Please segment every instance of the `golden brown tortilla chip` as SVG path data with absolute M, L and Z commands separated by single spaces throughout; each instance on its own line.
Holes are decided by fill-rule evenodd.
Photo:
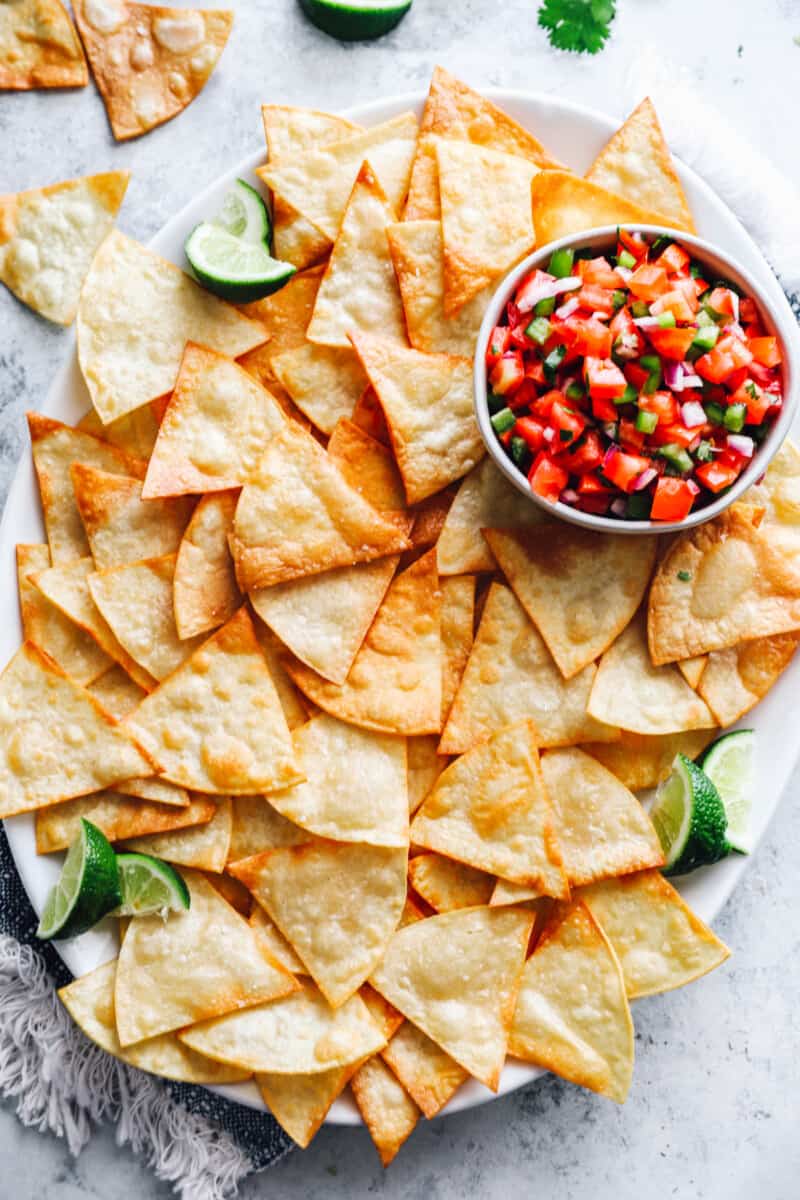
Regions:
M 230 797 L 222 797 L 217 804 L 211 820 L 201 825 L 160 832 L 149 833 L 126 839 L 123 849 L 154 856 L 171 863 L 206 871 L 220 873 L 224 868 L 228 859 L 232 825 L 231 801 Z
M 446 912 L 461 908 L 485 905 L 489 903 L 494 887 L 494 877 L 463 863 L 436 853 L 423 853 L 415 856 L 409 863 L 409 881 L 417 893 L 437 912 Z
M 394 456 L 389 447 L 370 435 L 351 420 L 340 419 L 333 431 L 328 444 L 328 451 L 349 484 L 362 494 L 366 500 L 381 512 L 394 512 L 399 526 L 410 526 L 413 519 L 405 513 L 405 500 L 403 484 Z
M 147 692 L 136 683 L 119 664 L 115 663 L 87 688 L 108 712 L 118 721 L 122 719 L 137 707 Z
M 88 83 L 88 70 L 79 39 L 63 4 L 58 0 L 16 0 L 0 8 L 0 90 L 23 90 L 45 88 L 82 87 Z
M 390 444 L 390 440 L 382 409 L 372 387 L 367 387 L 354 407 L 351 419 L 353 423 L 375 440 L 388 447 Z
M 90 433 L 116 446 L 126 453 L 146 461 L 150 457 L 156 440 L 161 419 L 169 397 L 161 397 L 130 412 L 105 425 L 92 407 L 75 426 L 79 430 Z
M 391 1039 L 381 1055 L 427 1118 L 432 1118 L 444 1107 L 468 1077 L 468 1073 L 424 1033 L 409 1021 L 405 1021 Z
M 294 974 L 307 975 L 306 969 L 299 958 L 268 915 L 260 905 L 254 902 L 251 894 L 240 881 L 230 878 L 244 890 L 252 904 L 252 912 L 249 919 L 249 924 L 254 931 L 264 952 L 286 970 Z
M 682 675 L 693 689 L 697 690 L 704 670 L 708 661 L 708 655 L 700 655 L 678 661 L 676 664 L 680 670 Z
M 675 757 L 679 752 L 694 760 L 715 737 L 717 729 L 701 729 L 659 736 L 648 736 L 622 731 L 619 742 L 586 744 L 581 747 L 604 765 L 628 788 L 635 791 L 656 786 L 670 775 Z
M 274 373 L 300 411 L 324 434 L 331 434 L 338 420 L 350 416 L 356 403 L 363 392 L 367 382 L 362 367 L 351 350 L 336 347 L 322 346 L 308 342 L 297 348 L 272 357 L 271 364 Z
M 289 677 L 281 660 L 283 646 L 274 634 L 260 622 L 254 622 L 254 629 L 274 685 L 289 729 L 293 730 L 304 724 L 308 720 L 309 712 L 302 700 L 300 694 Z
M 174 610 L 175 624 L 180 638 L 190 638 L 218 627 L 232 617 L 243 601 L 235 577 L 234 563 L 229 551 L 228 536 L 232 530 L 238 491 L 233 490 L 213 493 L 201 498 L 186 528 L 178 549 L 174 578 Z
M 244 314 L 262 324 L 267 342 L 239 358 L 241 366 L 279 399 L 284 407 L 294 405 L 275 375 L 271 363 L 272 358 L 302 346 L 306 341 L 306 330 L 312 314 L 317 292 L 324 272 L 324 264 L 295 274 L 281 289 L 272 295 L 240 307 Z
M 321 1126 L 333 1102 L 343 1091 L 356 1069 L 357 1063 L 344 1067 L 337 1067 L 314 1074 L 283 1075 L 271 1073 L 258 1073 L 256 1080 L 264 1101 L 279 1124 L 302 1149 L 307 1147 Z
M 800 633 L 786 633 L 746 642 L 710 653 L 698 687 L 699 694 L 706 703 L 720 726 L 725 727 L 732 724 L 757 704 L 768 692 L 791 661 L 800 640 Z
M 82 463 L 73 463 L 70 471 L 76 501 L 96 567 L 100 571 L 147 559 L 173 554 L 177 551 L 194 507 L 193 500 L 181 497 L 142 501 L 142 483 L 138 480 L 106 472 Z
M 598 185 L 566 171 L 547 171 L 542 172 L 534 178 L 532 185 L 533 217 L 537 244 L 541 245 L 600 226 L 632 224 L 653 224 L 681 228 L 680 222 L 668 218 L 663 214 L 655 213 Z
M 232 829 L 229 859 L 233 862 L 258 855 L 267 850 L 306 843 L 314 840 L 313 835 L 293 823 L 278 812 L 263 795 L 233 796 Z
M 442 665 L 442 724 L 445 724 L 472 648 L 475 610 L 475 576 L 454 576 L 441 580 L 442 602 L 441 617 Z
M 415 516 L 414 525 L 412 531 L 412 538 L 415 548 L 428 548 L 437 542 L 442 530 L 447 516 L 454 500 L 457 489 L 454 485 L 431 497 L 414 508 Z
M 463 480 L 445 519 L 437 544 L 437 553 L 440 573 L 445 576 L 495 570 L 497 563 L 481 531 L 486 528 L 535 526 L 543 529 L 545 521 L 539 510 L 522 496 L 505 478 L 488 456 Z
M 351 1089 L 360 1113 L 379 1154 L 383 1166 L 387 1168 L 414 1129 L 420 1116 L 419 1108 L 380 1056 L 374 1056 L 362 1065 L 351 1079 Z
M 184 789 L 155 776 L 147 776 L 121 781 L 117 786 L 117 790 L 126 795 L 156 802 L 158 804 L 164 804 L 184 808 L 190 805 L 189 793 Z
M 104 791 L 57 804 L 36 813 L 36 849 L 40 855 L 67 849 L 80 831 L 81 818 L 89 820 L 100 829 L 111 842 L 184 828 L 188 826 L 201 826 L 210 821 L 218 810 L 214 801 L 203 798 L 195 798 L 185 807 L 168 806 L 130 797 L 118 791 Z
M 437 754 L 439 735 L 417 736 L 407 738 L 408 785 L 410 815 L 414 814 L 427 796 L 441 773 L 448 764 L 449 760 Z

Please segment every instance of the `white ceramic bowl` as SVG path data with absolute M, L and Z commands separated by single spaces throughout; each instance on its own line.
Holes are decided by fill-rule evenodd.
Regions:
M 625 229 L 649 235 L 668 235 L 686 246 L 698 261 L 709 266 L 709 279 L 729 279 L 757 303 L 767 332 L 778 337 L 782 348 L 783 406 L 766 439 L 757 450 L 749 465 L 725 494 L 678 522 L 620 519 L 583 512 L 561 502 L 553 504 L 536 495 L 531 489 L 525 476 L 505 453 L 492 428 L 487 396 L 486 351 L 490 335 L 503 316 L 506 304 L 521 280 L 534 268 L 545 268 L 553 252 L 561 248 L 608 250 L 616 243 L 617 226 L 604 226 L 566 237 L 536 250 L 504 277 L 489 303 L 478 335 L 474 369 L 474 401 L 476 418 L 489 454 L 506 477 L 529 501 L 551 515 L 588 529 L 625 534 L 664 533 L 687 529 L 708 521 L 726 509 L 762 476 L 790 429 L 800 393 L 800 334 L 788 308 L 777 306 L 747 271 L 734 259 L 703 239 L 661 226 L 630 224 Z

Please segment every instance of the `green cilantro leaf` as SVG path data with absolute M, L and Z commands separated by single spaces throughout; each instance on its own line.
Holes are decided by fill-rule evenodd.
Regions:
M 610 26 L 615 16 L 616 0 L 543 0 L 538 13 L 538 24 L 547 31 L 549 40 L 555 48 L 580 53 L 587 52 L 595 55 L 602 49 L 610 33 Z

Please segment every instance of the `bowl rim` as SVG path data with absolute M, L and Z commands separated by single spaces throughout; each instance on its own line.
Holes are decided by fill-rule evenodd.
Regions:
M 592 247 L 614 238 L 619 228 L 618 224 L 598 226 L 555 240 L 535 249 L 500 280 L 488 304 L 477 336 L 473 372 L 473 404 L 476 420 L 489 455 L 512 485 L 533 504 L 550 516 L 587 529 L 630 535 L 677 532 L 695 528 L 721 514 L 762 477 L 789 432 L 800 395 L 800 360 L 797 347 L 800 335 L 788 304 L 780 306 L 764 294 L 764 290 L 735 258 L 707 240 L 672 227 L 652 223 L 624 222 L 624 229 L 649 235 L 668 236 L 698 252 L 698 257 L 714 264 L 719 276 L 729 278 L 755 300 L 762 312 L 766 328 L 779 339 L 782 350 L 783 407 L 768 436 L 755 453 L 749 465 L 724 495 L 678 522 L 664 522 L 648 520 L 629 521 L 580 511 L 559 501 L 554 504 L 539 497 L 531 490 L 526 477 L 501 449 L 490 422 L 485 354 L 489 338 L 519 280 L 559 249 Z

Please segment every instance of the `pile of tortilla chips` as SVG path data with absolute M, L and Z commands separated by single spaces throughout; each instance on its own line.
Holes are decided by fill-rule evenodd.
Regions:
M 634 1043 L 629 1001 L 697 980 L 729 954 L 661 875 L 661 844 L 637 792 L 664 779 L 678 750 L 693 755 L 761 698 L 788 663 L 800 636 L 800 454 L 787 446 L 756 491 L 720 519 L 671 540 L 590 533 L 545 518 L 509 487 L 483 454 L 471 410 L 470 357 L 484 305 L 497 277 L 540 239 L 639 214 L 689 227 L 689 212 L 651 106 L 643 104 L 582 179 L 559 166 L 528 131 L 439 69 L 420 126 L 410 113 L 367 130 L 313 110 L 265 106 L 269 159 L 260 174 L 272 191 L 278 242 L 300 271 L 277 295 L 238 310 L 211 297 L 174 266 L 114 231 L 104 241 L 83 288 L 78 315 L 78 357 L 95 409 L 75 429 L 32 415 L 31 434 L 48 544 L 18 547 L 25 643 L 0 679 L 0 815 L 34 811 L 39 851 L 63 850 L 85 814 L 113 839 L 179 865 L 192 895 L 188 913 L 130 920 L 117 959 L 62 990 L 63 1002 L 91 1039 L 128 1062 L 174 1079 L 217 1084 L 254 1077 L 268 1106 L 297 1143 L 307 1146 L 335 1099 L 349 1086 L 385 1164 L 421 1119 L 436 1115 L 470 1076 L 496 1090 L 508 1053 L 622 1102 L 630 1086 Z

